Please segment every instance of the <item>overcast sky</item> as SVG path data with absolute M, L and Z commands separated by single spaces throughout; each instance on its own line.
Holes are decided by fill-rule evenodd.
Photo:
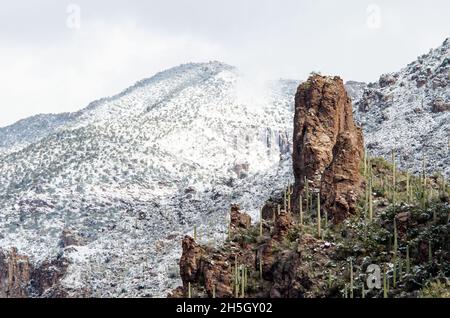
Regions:
M 37 113 L 54 113 L 77 110 L 87 105 L 90 101 L 117 93 L 137 81 L 165 69 L 182 63 L 218 60 L 238 67 L 247 75 L 255 77 L 305 79 L 311 71 L 342 76 L 346 80 L 375 81 L 382 73 L 396 71 L 433 47 L 439 46 L 450 33 L 450 0 L 415 1 L 409 0 L 385 0 L 375 1 L 355 0 L 329 1 L 311 0 L 123 0 L 72 1 L 50 0 L 16 0 L 1 3 L 0 9 L 0 127 Z

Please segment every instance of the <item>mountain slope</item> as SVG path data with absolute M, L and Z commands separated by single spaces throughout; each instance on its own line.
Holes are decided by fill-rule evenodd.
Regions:
M 2 213 L 0 224 L 0 247 L 7 249 L 14 247 L 37 263 L 63 255 L 71 263 L 62 282 L 66 289 L 88 289 L 92 296 L 161 296 L 178 283 L 177 274 L 173 273 L 179 253 L 178 239 L 197 225 L 200 236 L 212 241 L 224 236 L 226 225 L 226 212 L 231 203 L 239 202 L 248 210 L 255 211 L 267 197 L 282 189 L 291 177 L 290 156 L 291 125 L 293 110 L 289 92 L 294 91 L 296 83 L 288 81 L 268 83 L 249 96 L 247 84 L 234 68 L 215 62 L 205 64 L 187 64 L 159 74 L 142 82 L 114 97 L 98 101 L 78 113 L 66 115 L 71 119 L 42 131 L 40 140 L 22 138 L 15 146 L 24 145 L 19 151 L 5 152 L 0 162 L 0 209 Z M 84 243 L 68 247 L 61 243 L 63 230 L 75 233 Z
M 423 157 L 427 171 L 439 171 L 449 176 L 450 170 L 450 39 L 447 39 L 441 46 L 420 57 L 398 72 L 382 75 L 377 83 L 365 85 L 353 82 L 347 83 L 347 87 L 354 100 L 355 117 L 363 126 L 366 138 L 366 146 L 371 155 L 388 157 L 391 150 L 395 147 L 400 159 L 400 166 L 404 169 L 408 169 L 416 173 L 421 171 Z
M 17 151 L 30 144 L 36 142 L 50 134 L 66 124 L 72 119 L 73 115 L 65 113 L 66 114 L 42 114 L 21 120 L 14 124 L 6 127 L 0 128 L 0 155 Z
M 202 64 L 187 64 L 162 72 L 131 87 L 115 96 L 96 101 L 78 112 L 58 115 L 39 115 L 0 129 L 0 249 L 18 248 L 19 252 L 30 257 L 37 267 L 46 260 L 62 257 L 67 258 L 70 264 L 61 284 L 68 290 L 87 290 L 91 296 L 162 296 L 179 283 L 177 260 L 180 254 L 179 242 L 183 234 L 192 233 L 194 225 L 202 243 L 214 244 L 225 236 L 229 206 L 238 202 L 243 209 L 255 214 L 269 197 L 278 196 L 286 184 L 293 179 L 291 159 L 294 96 L 298 81 L 275 81 L 257 85 L 247 80 L 234 68 L 218 62 Z M 388 157 L 393 146 L 397 149 L 400 168 L 418 172 L 425 154 L 427 171 L 440 170 L 450 175 L 448 137 L 450 129 L 449 94 L 449 39 L 442 46 L 421 57 L 399 72 L 381 76 L 379 83 L 368 84 L 353 82 L 347 83 L 347 89 L 354 102 L 355 118 L 363 125 L 367 148 L 371 155 Z M 78 239 L 67 246 L 66 232 L 72 233 Z

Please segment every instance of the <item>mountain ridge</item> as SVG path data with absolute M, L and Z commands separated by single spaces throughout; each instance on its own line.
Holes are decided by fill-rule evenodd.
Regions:
M 218 241 L 225 236 L 226 206 L 236 200 L 246 202 L 245 207 L 255 211 L 265 198 L 275 191 L 279 191 L 289 178 L 290 147 L 289 126 L 292 105 L 285 90 L 291 90 L 289 82 L 269 83 L 265 89 L 268 97 L 260 98 L 257 105 L 249 105 L 239 89 L 242 79 L 233 69 L 217 64 L 198 64 L 185 73 L 173 68 L 170 76 L 128 91 L 117 100 L 104 100 L 95 104 L 72 122 L 21 149 L 2 156 L 0 163 L 0 191 L 5 194 L 0 199 L 0 207 L 3 217 L 0 223 L 0 247 L 4 249 L 16 248 L 29 257 L 32 264 L 38 265 L 61 254 L 70 264 L 62 282 L 66 289 L 88 288 L 93 296 L 120 296 L 125 288 L 127 296 L 160 295 L 177 284 L 178 276 L 170 274 L 174 269 L 179 248 L 175 240 L 198 223 L 198 231 Z M 61 246 L 61 234 L 68 230 L 83 239 L 83 246 Z
M 291 157 L 294 95 L 299 82 L 291 80 L 270 81 L 250 91 L 255 85 L 243 77 L 236 68 L 220 62 L 183 64 L 140 81 L 116 95 L 95 101 L 76 113 L 35 117 L 32 130 L 33 117 L 0 130 L 0 199 L 0 249 L 16 248 L 38 265 L 56 257 L 63 257 L 70 262 L 61 285 L 68 290 L 87 289 L 92 297 L 161 296 L 180 283 L 176 263 L 180 253 L 178 241 L 195 227 L 202 241 L 212 245 L 222 241 L 226 235 L 228 207 L 237 202 L 254 217 L 267 198 L 278 196 L 293 178 Z M 428 74 L 427 65 L 437 65 L 439 80 L 449 66 L 435 61 L 448 61 L 448 39 L 444 45 L 402 70 L 395 81 L 385 75 L 375 84 L 348 83 L 347 90 L 354 100 L 354 116 L 364 127 L 368 151 L 373 155 L 389 156 L 393 147 L 400 153 L 400 167 L 419 173 L 422 153 L 429 154 L 435 164 L 448 164 L 448 154 L 441 149 L 449 122 L 449 112 L 443 111 L 433 115 L 432 106 L 427 104 L 404 125 L 400 115 L 408 115 L 421 105 L 414 97 L 420 93 L 427 94 L 427 103 L 438 96 L 448 97 L 448 78 L 433 88 L 434 73 Z M 421 116 L 432 119 L 431 128 L 423 131 L 412 125 Z M 414 141 L 413 155 L 394 141 L 403 133 L 407 134 L 405 146 Z M 83 242 L 66 246 L 63 234 L 68 230 Z M 424 133 L 437 138 L 421 149 Z M 404 96 L 413 97 L 411 103 Z

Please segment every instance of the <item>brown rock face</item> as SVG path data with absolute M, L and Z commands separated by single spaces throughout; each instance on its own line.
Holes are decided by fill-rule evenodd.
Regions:
M 353 135 L 348 131 L 340 134 L 333 150 L 333 159 L 331 163 L 326 169 L 323 175 L 321 189 L 321 193 L 325 200 L 324 208 L 331 213 L 335 222 L 341 222 L 350 214 L 355 214 L 356 210 L 357 200 L 360 193 L 360 187 L 362 180 L 359 171 L 360 162 L 363 156 L 361 152 L 362 146 L 362 135 Z
M 182 242 L 182 246 L 183 252 L 180 261 L 180 274 L 183 282 L 183 286 L 186 287 L 189 282 L 193 282 L 197 280 L 199 276 L 201 267 L 201 262 L 202 256 L 205 252 L 194 240 L 194 239 L 186 235 Z
M 180 260 L 180 274 L 182 279 L 183 285 L 182 289 L 178 289 L 171 293 L 169 297 L 184 297 L 187 293 L 188 283 L 194 283 L 200 280 L 204 281 L 204 287 L 209 296 L 213 296 L 213 290 L 215 290 L 216 296 L 220 298 L 226 298 L 234 296 L 232 287 L 233 277 L 231 272 L 230 261 L 223 255 L 219 254 L 210 259 L 207 252 L 190 237 L 186 236 L 183 240 L 182 244 L 183 250 L 182 256 Z
M 186 235 L 182 242 L 182 246 L 183 252 L 179 263 L 180 267 L 180 274 L 183 284 L 183 286 L 172 291 L 168 296 L 173 298 L 186 297 L 189 283 L 193 285 L 201 281 L 202 283 L 202 292 L 205 292 L 211 298 L 215 292 L 216 297 L 221 298 L 226 298 L 233 297 L 234 293 L 233 288 L 234 276 L 231 265 L 235 263 L 235 257 L 241 262 L 243 262 L 239 253 L 231 255 L 223 254 L 217 251 L 213 254 L 210 248 L 203 247 L 196 243 L 194 239 Z M 251 225 L 251 218 L 248 214 L 241 212 L 238 205 L 231 205 L 231 229 L 238 232 L 248 230 Z M 233 243 L 233 247 L 236 251 L 244 246 Z M 254 255 L 251 254 L 253 258 L 245 260 L 248 263 L 255 263 Z
M 231 208 L 231 225 L 232 229 L 247 229 L 250 227 L 251 223 L 251 218 L 248 214 L 240 212 L 240 208 L 239 205 L 232 205 Z
M 450 102 L 447 102 L 441 98 L 438 98 L 434 100 L 432 104 L 432 112 L 434 113 L 438 113 L 443 112 L 450 111 Z
M 295 100 L 294 139 L 293 162 L 295 179 L 293 201 L 295 210 L 298 211 L 298 199 L 305 186 L 305 177 L 311 188 L 321 191 L 321 198 L 326 203 L 322 206 L 336 222 L 341 221 L 347 216 L 355 211 L 356 200 L 360 192 L 362 181 L 359 171 L 359 167 L 364 151 L 362 131 L 355 123 L 353 119 L 351 101 L 346 92 L 343 81 L 338 77 L 331 78 L 318 75 L 313 75 L 309 80 L 299 86 Z
M 59 245 L 63 248 L 70 246 L 80 246 L 85 245 L 85 243 L 83 239 L 78 235 L 79 234 L 68 229 L 64 229 L 61 235 L 61 237 Z
M 30 261 L 29 257 L 19 254 L 17 249 L 13 248 L 9 251 L 4 251 L 0 250 L 0 298 L 17 298 L 40 297 L 58 298 L 75 297 L 85 297 L 89 295 L 89 291 L 82 290 L 67 291 L 60 283 L 67 271 L 68 261 L 62 257 L 45 261 L 38 266 L 34 266 Z
M 202 265 L 202 269 L 205 285 L 205 289 L 208 295 L 212 297 L 214 288 L 215 290 L 216 297 L 221 298 L 229 298 L 233 296 L 233 276 L 230 269 L 230 262 L 224 256 L 219 254 L 220 255 L 213 256 L 213 259 L 209 259 L 204 261 Z
M 291 214 L 283 211 L 279 214 L 281 215 L 277 215 L 276 218 L 274 229 L 273 238 L 276 240 L 282 240 L 293 226 L 293 220 Z
M 63 298 L 70 297 L 67 292 L 59 285 L 60 281 L 65 275 L 69 264 L 65 258 L 61 258 L 57 259 L 53 259 L 49 261 L 48 260 L 44 262 L 37 268 L 33 272 L 31 279 L 30 285 L 32 288 L 34 295 L 39 295 L 40 297 L 59 298 Z M 74 296 L 77 297 L 82 297 L 83 293 L 77 291 Z
M 17 249 L 13 249 L 8 253 L 0 252 L 0 298 L 26 298 L 28 295 L 28 287 L 32 272 L 32 267 L 29 261 L 28 257 L 22 256 L 18 254 Z

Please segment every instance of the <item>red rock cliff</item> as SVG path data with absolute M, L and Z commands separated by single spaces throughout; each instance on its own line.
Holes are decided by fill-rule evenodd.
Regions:
M 355 211 L 356 201 L 361 189 L 362 180 L 359 170 L 359 166 L 363 157 L 364 145 L 362 131 L 355 123 L 353 119 L 351 101 L 346 92 L 343 81 L 338 77 L 326 77 L 318 75 L 313 75 L 304 83 L 299 86 L 295 99 L 294 137 L 293 164 L 295 179 L 293 202 L 297 211 L 299 198 L 305 187 L 305 178 L 309 184 L 309 188 L 321 192 L 323 207 L 336 223 Z

